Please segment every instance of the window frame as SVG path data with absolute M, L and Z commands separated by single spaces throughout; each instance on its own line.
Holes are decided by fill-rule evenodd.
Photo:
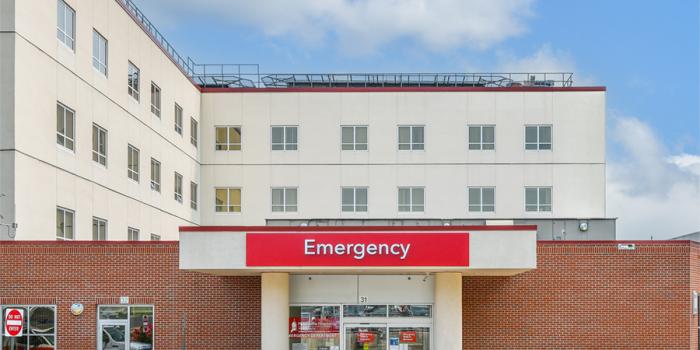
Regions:
M 272 151 L 298 151 L 299 147 L 299 129 L 298 125 L 271 125 L 270 130 L 270 141 Z M 274 130 L 280 128 L 278 129 L 282 129 L 282 142 L 274 142 L 273 136 Z M 295 129 L 295 142 L 289 142 L 288 139 L 287 129 L 288 130 Z M 282 147 L 278 149 L 275 149 L 275 145 L 276 146 Z
M 75 53 L 76 31 L 76 20 L 77 18 L 75 10 L 63 0 L 58 0 L 57 3 L 57 38 L 61 43 Z M 72 16 L 71 22 L 70 35 L 67 31 L 65 26 L 67 13 L 70 13 Z M 58 18 L 63 15 L 64 28 L 60 27 L 61 22 Z M 65 40 L 70 39 L 70 44 Z
M 95 241 L 105 241 L 107 240 L 108 232 L 108 221 L 105 219 L 99 217 L 93 216 L 92 219 L 92 240 Z M 102 226 L 104 231 L 104 236 L 101 240 L 100 237 L 101 232 L 99 232 L 100 228 L 100 226 Z M 97 228 L 97 232 L 96 233 L 95 228 Z
M 151 81 L 151 113 L 155 115 L 159 118 L 161 118 L 161 96 L 162 98 L 161 92 L 161 88 L 153 81 Z
M 150 241 L 161 241 L 161 236 L 158 234 L 151 233 L 150 236 Z
M 92 55 L 93 63 L 93 67 L 100 73 L 106 77 L 108 76 L 108 55 L 109 51 L 108 46 L 108 41 L 97 29 L 93 28 L 93 57 Z M 101 44 L 104 43 L 104 61 L 101 61 L 99 55 L 102 55 L 101 48 Z M 98 47 L 94 47 L 97 42 Z M 97 49 L 97 58 L 95 55 Z
M 184 180 L 183 175 L 178 173 L 179 172 L 174 172 L 174 199 L 178 202 L 182 204 L 183 202 L 183 184 Z
M 468 150 L 473 151 L 494 151 L 496 142 L 495 139 L 495 130 L 496 126 L 492 124 L 475 124 L 467 126 L 467 136 Z M 487 128 L 491 128 L 493 131 L 493 142 L 485 142 L 484 139 L 485 132 L 483 131 Z M 479 139 L 476 143 L 471 140 L 471 128 L 479 128 Z M 492 148 L 485 148 L 488 144 Z M 477 148 L 472 148 L 473 145 Z
M 108 132 L 106 129 L 95 123 L 93 123 L 93 135 L 92 156 L 92 160 L 100 165 L 107 167 L 108 134 Z M 101 152 L 100 147 L 100 140 L 103 140 L 104 153 Z
M 176 102 L 174 104 L 174 128 L 175 132 L 179 134 L 181 136 L 183 136 L 183 121 L 184 111 L 182 107 Z
M 214 195 L 215 203 L 215 214 L 238 214 L 242 213 L 242 187 L 215 187 L 215 196 Z M 217 198 L 216 193 L 219 190 L 226 190 L 226 201 L 221 206 L 216 203 Z M 231 190 L 238 190 L 240 202 L 236 205 L 231 203 Z M 227 210 L 219 210 L 220 206 Z M 236 206 L 239 209 L 236 212 Z M 234 210 L 229 209 L 234 207 Z
M 214 142 L 215 140 L 215 151 L 242 151 L 242 126 L 238 126 L 234 125 L 230 126 L 220 125 L 214 127 L 215 129 Z M 226 129 L 226 142 L 222 143 L 218 142 L 217 137 L 218 133 L 218 129 Z M 237 130 L 240 140 L 241 141 L 237 143 L 231 142 L 230 131 L 232 128 Z
M 552 151 L 553 147 L 553 124 L 526 124 L 524 130 L 524 147 L 526 151 Z M 537 131 L 536 136 L 537 139 L 536 142 L 527 142 L 527 132 L 528 128 L 536 128 Z M 549 142 L 545 142 L 541 141 L 541 129 L 549 127 Z M 535 148 L 528 148 L 529 145 L 534 145 Z M 548 148 L 543 148 L 544 145 L 548 145 Z
M 425 151 L 425 125 L 409 125 L 397 125 L 397 145 L 399 151 Z M 401 142 L 401 128 L 409 128 L 409 143 Z M 422 142 L 414 142 L 414 129 L 422 128 Z M 404 145 L 408 145 L 408 148 L 400 148 Z M 417 148 L 418 144 L 422 147 Z
M 139 241 L 140 239 L 140 229 L 129 226 L 128 225 L 127 232 L 127 240 L 130 241 Z M 133 239 L 134 237 L 133 233 L 135 233 L 135 238 L 137 239 Z
M 151 190 L 155 191 L 159 193 L 161 192 L 162 168 L 161 162 L 151 156 L 150 185 Z M 154 165 L 156 169 L 157 167 L 157 172 L 154 172 Z M 156 180 L 155 175 L 158 175 Z
M 59 206 L 56 207 L 57 215 L 60 210 L 62 212 L 63 232 L 63 236 L 58 236 L 58 221 L 56 224 L 57 228 L 56 237 L 57 240 L 75 240 L 76 235 L 75 214 L 74 210 Z M 66 220 L 66 214 L 71 214 L 72 219 L 71 234 L 71 238 L 66 238 L 66 231 L 65 226 Z
M 138 183 L 140 182 L 140 150 L 136 147 L 131 144 L 128 144 L 127 153 L 127 174 L 128 178 Z M 130 158 L 134 159 L 133 158 L 133 154 L 135 151 L 136 159 L 135 169 L 132 169 L 132 164 L 130 164 Z
M 132 61 L 128 60 L 128 93 L 135 101 L 140 102 L 140 68 L 133 63 Z M 132 77 L 135 75 L 135 79 Z
M 341 202 L 341 213 L 369 213 L 369 186 L 341 186 L 341 192 L 340 196 Z M 352 204 L 345 204 L 344 197 L 345 190 L 352 190 Z M 360 191 L 364 189 L 365 193 L 366 203 L 358 203 L 358 191 Z
M 190 205 L 191 209 L 196 210 L 198 209 L 198 184 L 192 181 L 190 183 Z
M 341 125 L 341 151 L 368 151 L 369 137 L 369 129 L 368 125 Z M 366 139 L 364 143 L 360 142 L 357 142 L 357 130 L 361 128 L 365 129 L 365 135 Z M 347 128 L 352 129 L 352 142 L 345 142 L 343 130 Z M 364 149 L 358 149 L 358 146 L 361 146 L 364 145 Z M 345 148 L 347 146 L 350 148 Z
M 524 197 L 525 211 L 527 213 L 553 213 L 553 186 L 526 186 L 524 191 L 525 199 Z M 537 201 L 536 204 L 529 204 L 527 201 L 527 194 L 528 190 L 532 190 L 536 190 L 537 197 L 536 198 Z M 549 203 L 542 203 L 542 195 L 541 191 L 549 189 Z M 534 207 L 534 210 L 529 210 L 529 209 Z M 545 208 L 548 207 L 548 209 Z
M 95 309 L 96 313 L 97 330 L 99 333 L 101 324 L 109 324 L 110 321 L 125 322 L 127 331 L 131 329 L 132 312 L 132 308 L 140 308 L 147 307 L 151 308 L 151 327 L 152 325 L 151 334 L 151 348 L 155 348 L 157 331 L 157 321 L 155 304 L 98 304 Z M 100 309 L 104 307 L 127 307 L 126 319 L 100 319 Z M 98 342 L 99 335 L 94 339 Z M 160 239 L 160 235 L 156 235 Z M 130 334 L 126 334 L 127 338 Z M 130 339 L 129 344 L 132 343 Z
M 26 338 L 27 344 L 31 344 L 30 337 L 35 337 L 48 336 L 53 337 L 53 346 L 51 349 L 55 350 L 59 349 L 58 342 L 58 332 L 57 328 L 58 324 L 58 313 L 56 304 L 0 304 L 0 313 L 2 313 L 3 317 L 2 321 L 0 321 L 0 325 L 4 325 L 5 322 L 4 317 L 4 309 L 21 308 L 25 310 L 24 321 L 27 327 L 23 332 L 22 338 Z M 53 318 L 53 333 L 32 334 L 30 326 L 31 322 L 31 316 L 30 308 L 52 308 L 54 313 Z M 9 338 L 4 336 L 4 330 L 0 334 L 0 344 L 4 344 L 5 338 Z
M 57 123 L 56 125 L 57 145 L 70 152 L 75 153 L 76 141 L 76 112 L 72 109 L 59 101 L 57 101 Z M 62 110 L 62 120 L 64 133 L 61 133 L 58 129 L 58 110 L 59 106 Z M 68 136 L 67 131 L 69 130 L 67 126 L 70 125 L 66 122 L 67 116 L 67 112 L 70 112 L 72 115 L 72 121 L 70 130 L 72 130 L 72 136 Z M 71 147 L 67 147 L 67 141 L 71 141 Z M 60 139 L 62 139 L 63 143 L 59 142 Z
M 397 195 L 398 213 L 424 213 L 426 204 L 425 197 L 425 186 L 399 186 L 397 191 Z M 409 204 L 401 204 L 401 190 L 408 190 L 409 196 Z M 422 204 L 416 204 L 414 198 L 414 190 L 422 190 Z M 408 207 L 407 210 L 402 210 L 402 207 Z M 418 210 L 417 207 L 422 207 L 422 209 Z
M 198 146 L 198 122 L 194 117 L 190 117 L 190 142 L 196 149 Z
M 496 203 L 496 192 L 495 186 L 471 186 L 467 188 L 467 202 L 468 212 L 473 213 L 495 213 Z M 493 203 L 489 204 L 485 204 L 484 199 L 484 194 L 485 190 L 493 190 Z M 479 190 L 479 203 L 475 204 L 472 204 L 471 199 L 471 190 Z M 493 210 L 486 210 L 485 207 L 491 207 Z M 477 207 L 476 210 L 472 210 L 472 207 Z
M 274 187 L 271 187 L 271 203 L 271 212 L 276 214 L 281 213 L 294 213 L 298 212 L 298 187 L 293 187 L 278 186 Z M 294 191 L 296 200 L 293 204 L 287 204 L 288 191 Z M 282 195 L 282 204 L 275 204 L 275 194 L 274 196 L 275 191 L 281 191 Z M 275 208 L 279 208 L 282 210 L 275 210 Z

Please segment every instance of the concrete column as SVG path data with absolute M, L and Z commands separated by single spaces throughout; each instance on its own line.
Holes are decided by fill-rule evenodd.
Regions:
M 435 273 L 435 283 L 434 326 L 433 332 L 435 349 L 444 350 L 462 350 L 462 277 L 461 273 Z
M 288 339 L 289 299 L 289 275 L 286 273 L 262 273 L 261 278 L 261 350 L 276 350 L 285 349 L 289 348 Z

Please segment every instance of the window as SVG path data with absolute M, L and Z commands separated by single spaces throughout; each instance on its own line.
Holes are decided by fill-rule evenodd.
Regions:
M 191 181 L 190 186 L 191 202 L 190 200 L 191 209 L 196 210 L 197 210 L 198 206 L 198 186 L 196 183 L 192 182 Z
M 525 190 L 526 212 L 551 212 L 552 208 L 552 187 L 526 187 Z
M 56 221 L 57 229 L 56 234 L 57 240 L 74 240 L 74 218 L 75 214 L 74 211 L 61 207 L 57 207 L 56 216 Z
M 3 305 L 0 311 L 2 318 L 0 322 L 3 331 L 0 332 L 0 343 L 3 349 L 56 349 L 56 307 L 53 305 Z M 24 320 L 22 336 L 13 338 L 3 337 L 5 328 L 5 314 L 7 309 L 18 309 L 22 310 Z
M 60 103 L 57 103 L 57 144 L 58 144 L 72 151 L 74 150 L 75 136 L 75 112 L 71 109 Z
M 161 190 L 161 163 L 155 159 L 151 157 L 151 180 L 150 182 L 151 186 L 151 190 L 158 192 L 162 191 Z
M 103 219 L 95 217 L 93 217 L 92 224 L 93 225 L 92 230 L 93 240 L 106 240 L 107 238 L 107 221 Z
M 399 126 L 398 130 L 399 132 L 399 150 L 424 150 L 424 126 Z
M 525 126 L 525 150 L 552 150 L 552 130 L 550 125 L 538 125 L 536 126 Z
M 272 150 L 297 150 L 298 146 L 298 131 L 297 126 L 272 126 L 271 129 L 271 134 Z
M 387 317 L 387 311 L 388 309 L 386 304 L 380 305 L 366 305 L 343 305 L 343 317 Z
M 128 228 L 128 232 L 127 239 L 130 241 L 137 241 L 139 240 L 139 236 L 140 230 L 135 228 L 129 227 Z
M 495 150 L 495 126 L 469 126 L 468 129 L 469 144 L 468 146 L 469 150 Z
M 399 212 L 424 212 L 424 187 L 400 187 L 398 190 L 398 204 Z
M 183 123 L 183 111 L 182 107 L 175 103 L 174 110 L 174 129 L 178 134 L 182 135 Z
M 288 350 L 307 349 L 332 349 L 336 350 L 341 348 L 340 329 L 340 306 L 336 305 L 306 305 L 302 306 L 289 306 L 289 318 L 290 322 L 289 333 L 289 345 Z M 360 342 L 352 343 L 348 342 L 347 349 L 360 349 L 365 348 L 369 349 L 369 342 L 364 343 Z M 372 350 L 386 349 L 383 344 L 376 346 L 371 346 Z M 386 342 L 386 337 L 381 339 Z
M 94 161 L 102 165 L 106 166 L 107 152 L 107 131 L 103 128 L 96 124 L 93 124 L 93 137 L 92 141 L 93 155 L 93 161 Z
M 468 206 L 470 212 L 495 212 L 495 187 L 470 187 L 468 190 Z
M 272 197 L 271 199 L 273 212 L 297 212 L 297 188 L 272 188 L 271 193 Z
M 193 146 L 197 147 L 198 145 L 198 122 L 193 118 L 191 118 L 190 129 L 191 132 L 190 137 L 190 141 Z
M 341 190 L 341 206 L 343 212 L 367 212 L 368 208 L 368 187 L 343 187 Z
M 153 81 L 151 84 L 151 112 L 160 118 L 161 114 L 161 90 L 158 85 L 156 85 Z
M 137 101 L 139 101 L 140 83 L 140 72 L 139 68 L 134 65 L 130 60 L 128 63 L 128 94 L 133 97 Z
M 216 212 L 241 212 L 241 188 L 216 188 L 215 208 Z
M 367 126 L 341 126 L 342 141 L 341 150 L 368 150 L 368 145 Z
M 57 15 L 57 38 L 69 48 L 74 51 L 75 45 L 75 11 L 62 0 L 58 0 Z
M 183 179 L 182 175 L 176 172 L 175 171 L 174 178 L 174 196 L 175 200 L 181 203 L 182 203 L 183 199 L 183 193 L 182 195 L 183 189 Z
M 389 317 L 431 317 L 432 311 L 432 305 L 389 305 Z
M 108 42 L 97 30 L 93 30 L 93 66 L 100 72 L 104 75 L 107 76 L 108 48 Z
M 151 233 L 150 236 L 150 240 L 153 241 L 159 241 L 161 240 L 161 236 L 156 234 Z
M 216 136 L 216 141 L 215 150 L 241 150 L 241 127 L 237 126 L 220 126 L 215 128 Z
M 152 349 L 154 341 L 154 307 L 151 305 L 98 305 L 98 335 L 97 339 L 100 349 Z
M 133 180 L 139 182 L 139 149 L 131 145 L 128 145 L 128 170 L 127 168 L 128 177 Z

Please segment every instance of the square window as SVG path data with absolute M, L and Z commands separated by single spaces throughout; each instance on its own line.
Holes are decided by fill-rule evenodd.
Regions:
M 425 203 L 424 191 L 424 187 L 398 187 L 398 208 L 399 212 L 423 212 Z
M 297 212 L 297 188 L 283 188 L 272 188 L 271 192 L 271 196 L 272 206 L 271 208 L 273 212 Z
M 271 150 L 298 150 L 298 130 L 297 126 L 271 126 Z
M 215 188 L 215 211 L 222 213 L 232 213 L 241 212 L 241 188 Z
M 107 238 L 107 221 L 103 219 L 95 217 L 93 217 L 93 224 L 92 230 L 93 240 L 106 240 Z
M 367 212 L 368 208 L 368 187 L 343 187 L 341 190 L 341 210 L 344 212 Z
M 398 140 L 399 138 L 398 149 L 401 150 L 424 150 L 424 126 L 398 126 Z
M 341 136 L 342 140 L 341 147 L 342 150 L 368 150 L 367 135 L 367 126 L 341 126 Z
M 215 150 L 225 150 L 237 151 L 241 150 L 242 140 L 242 130 L 240 126 L 216 126 L 215 129 Z

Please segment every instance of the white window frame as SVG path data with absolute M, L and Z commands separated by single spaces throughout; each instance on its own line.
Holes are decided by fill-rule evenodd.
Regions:
M 127 234 L 127 240 L 130 241 L 139 241 L 140 239 L 140 230 L 136 228 L 132 227 L 128 227 Z
M 151 158 L 151 171 L 150 186 L 151 190 L 161 193 L 161 163 L 157 160 L 155 158 Z
M 177 202 L 182 203 L 183 201 L 183 182 L 184 180 L 182 175 L 176 172 L 174 174 L 174 198 Z
M 108 41 L 100 32 L 93 28 L 93 66 L 98 72 L 102 74 L 106 77 L 108 74 Z
M 369 129 L 367 125 L 341 125 L 341 151 L 367 151 L 368 149 L 369 133 L 368 135 Z M 365 129 L 366 138 L 366 142 L 357 142 L 357 130 L 361 128 Z M 344 134 L 343 131 L 347 128 L 352 130 L 352 142 L 345 142 L 343 139 Z M 364 148 L 361 147 L 364 146 Z M 360 149 L 357 148 L 360 147 Z
M 57 39 L 73 52 L 75 49 L 76 18 L 76 11 L 63 0 L 57 0 Z M 71 24 L 70 28 L 66 28 L 65 24 L 66 20 L 69 16 L 70 15 L 71 20 Z M 61 25 L 61 17 L 63 20 L 64 27 L 62 29 Z
M 480 150 L 491 151 L 495 150 L 495 125 L 490 125 L 486 124 L 484 125 L 468 125 L 467 135 L 468 143 L 468 150 L 475 151 Z M 483 131 L 487 128 L 493 129 L 493 142 L 484 142 L 484 136 L 485 132 Z M 479 140 L 475 142 L 470 139 L 471 135 L 471 128 L 479 128 Z
M 348 213 L 367 213 L 369 209 L 369 190 L 367 186 L 342 186 L 340 195 L 341 199 L 341 212 Z M 345 204 L 343 196 L 346 190 L 352 190 L 352 204 Z M 368 201 L 365 203 L 358 203 L 358 197 L 357 192 L 363 190 L 365 191 L 365 197 Z
M 193 117 L 191 117 L 190 124 L 190 140 L 191 144 L 195 147 L 198 147 L 198 121 Z
M 273 213 L 298 212 L 298 187 L 271 187 L 271 212 Z M 274 195 L 275 191 L 281 191 L 282 197 L 282 204 L 275 204 L 274 200 L 275 196 Z M 287 202 L 287 198 L 290 191 L 294 191 L 295 193 L 296 202 L 288 204 Z M 280 210 L 274 210 L 276 209 L 282 209 Z
M 153 241 L 159 241 L 161 240 L 161 236 L 157 234 L 151 233 L 150 236 L 150 240 Z
M 273 125 L 270 130 L 271 144 L 271 150 L 276 151 L 298 151 L 299 135 L 299 127 L 296 125 Z M 279 128 L 282 129 L 282 142 L 274 142 L 273 138 L 273 134 L 274 130 Z M 287 130 L 295 129 L 296 137 L 295 143 L 288 140 Z M 275 149 L 275 145 L 282 148 Z
M 486 213 L 494 213 L 496 206 L 496 194 L 494 186 L 477 186 L 473 187 L 468 187 L 467 192 L 467 201 L 468 211 L 475 213 L 479 212 Z M 484 204 L 484 194 L 485 190 L 493 190 L 493 204 Z M 471 199 L 471 190 L 475 190 L 479 191 L 479 203 L 472 204 Z M 484 209 L 491 206 L 492 210 L 487 210 L 488 208 Z
M 75 240 L 76 234 L 75 215 L 75 211 L 64 207 L 56 206 L 57 213 L 57 217 L 60 211 L 63 218 L 64 225 L 62 229 L 63 233 L 63 236 L 59 236 L 58 223 L 56 223 L 57 227 L 56 238 L 58 240 Z M 72 218 L 71 237 L 67 239 L 65 235 L 66 231 L 65 226 L 67 214 L 70 214 Z
M 525 189 L 525 212 L 530 213 L 544 212 L 551 213 L 553 209 L 553 188 L 550 186 L 526 186 Z M 527 194 L 528 190 L 536 190 L 537 198 L 537 204 L 527 203 Z M 549 190 L 550 203 L 543 203 L 541 190 Z M 535 210 L 529 210 L 533 208 Z
M 176 102 L 174 105 L 174 129 L 181 137 L 183 134 L 183 118 L 184 112 L 182 107 Z
M 398 125 L 397 130 L 397 138 L 398 150 L 403 151 L 425 151 L 425 140 L 426 136 L 425 131 L 425 125 Z M 409 128 L 409 143 L 401 142 L 401 128 Z M 414 130 L 420 128 L 421 128 L 423 132 L 423 142 L 414 142 Z M 401 149 L 402 146 L 407 146 L 408 148 Z
M 136 102 L 140 101 L 140 69 L 132 61 L 128 61 L 128 93 Z M 135 76 L 135 79 L 132 77 Z
M 95 123 L 93 123 L 93 146 L 92 144 L 93 161 L 107 168 L 107 160 L 108 138 L 108 134 L 107 130 Z M 102 150 L 100 146 L 103 146 L 104 149 Z
M 190 201 L 190 205 L 191 209 L 196 210 L 198 209 L 198 184 L 194 182 L 190 182 L 190 196 L 191 194 Z
M 76 129 L 76 114 L 74 110 L 62 103 L 57 101 L 57 125 L 56 123 L 57 131 L 56 129 L 57 137 L 57 144 L 63 148 L 72 152 L 75 152 L 76 143 L 75 137 Z M 68 131 L 67 114 L 69 111 L 72 115 L 72 120 L 71 125 L 72 135 L 67 135 Z M 62 127 L 64 131 L 62 134 L 59 129 L 59 123 L 58 118 L 62 119 Z M 59 117 L 59 113 L 58 108 L 62 108 L 62 115 L 63 116 Z M 70 147 L 68 146 L 70 141 Z
M 215 145 L 215 151 L 242 151 L 242 126 L 215 126 L 215 133 L 214 137 Z M 238 133 L 240 136 L 240 142 L 237 143 L 231 142 L 230 132 L 230 128 L 237 129 Z M 226 129 L 226 143 L 219 143 L 217 139 L 218 129 Z
M 128 178 L 136 182 L 140 182 L 140 150 L 136 147 L 128 143 L 127 154 L 127 174 Z M 129 161 L 129 158 L 133 158 L 134 153 L 137 158 L 133 168 Z
M 24 325 L 31 328 L 32 319 L 31 318 L 31 309 L 38 308 L 48 308 L 53 309 L 53 333 L 32 333 L 30 329 L 24 329 L 20 338 L 24 338 L 28 344 L 31 344 L 31 338 L 38 337 L 53 337 L 53 343 L 51 349 L 55 350 L 59 349 L 58 344 L 58 331 L 57 333 L 58 317 L 57 308 L 55 304 L 0 304 L 0 312 L 3 318 L 5 317 L 4 310 L 11 308 L 20 308 L 25 309 L 24 320 Z M 7 337 L 4 336 L 4 329 L 0 333 L 0 344 L 6 344 Z M 3 319 L 0 324 L 4 323 Z
M 532 125 L 525 125 L 524 132 L 525 150 L 530 151 L 551 151 L 553 148 L 553 126 L 550 124 L 534 124 Z M 527 142 L 527 129 L 535 127 L 537 131 L 537 142 Z M 542 128 L 549 128 L 550 139 L 549 142 L 543 142 L 541 139 L 541 132 Z M 529 145 L 533 145 L 535 148 L 528 148 Z
M 398 209 L 399 213 L 421 213 L 425 212 L 426 201 L 425 200 L 425 187 L 421 186 L 403 186 L 399 187 L 398 186 L 397 195 Z M 414 190 L 418 190 L 418 189 L 422 190 L 423 196 L 423 203 L 419 204 L 415 203 L 414 194 Z M 401 190 L 408 190 L 409 196 L 409 204 L 401 204 Z M 408 210 L 402 210 L 402 207 L 407 207 Z M 423 207 L 419 211 L 418 207 Z
M 242 211 L 242 188 L 238 187 L 215 187 L 215 197 L 214 195 L 215 203 L 215 213 L 222 214 L 240 214 Z M 226 202 L 222 205 L 218 205 L 216 202 L 216 190 L 226 190 Z M 239 192 L 240 203 L 236 205 L 231 203 L 231 198 L 230 191 L 232 190 L 238 190 Z M 220 207 L 226 210 L 218 210 Z M 234 210 L 229 209 L 233 206 Z M 236 207 L 238 208 L 238 211 L 235 210 Z
M 151 81 L 151 112 L 159 118 L 161 117 L 161 90 L 160 88 L 155 82 Z
M 108 220 L 93 216 L 92 221 L 92 239 L 95 241 L 103 241 L 107 240 L 108 230 Z M 100 236 L 102 233 L 105 235 L 101 238 Z M 102 228 L 103 232 L 100 232 L 100 228 Z M 94 230 L 97 229 L 97 232 Z

